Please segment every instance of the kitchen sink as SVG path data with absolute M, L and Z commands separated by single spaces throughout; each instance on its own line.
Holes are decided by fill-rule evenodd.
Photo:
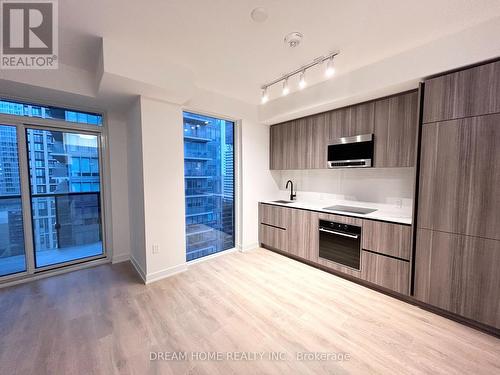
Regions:
M 272 203 L 286 204 L 295 203 L 294 201 L 280 200 L 275 200 L 277 201 L 272 201 Z

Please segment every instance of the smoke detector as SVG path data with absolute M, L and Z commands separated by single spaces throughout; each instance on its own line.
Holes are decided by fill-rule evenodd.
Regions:
M 292 32 L 288 34 L 287 34 L 284 39 L 285 44 L 287 44 L 290 48 L 294 48 L 298 46 L 300 44 L 303 37 L 303 34 L 299 32 Z
M 266 9 L 261 7 L 259 7 L 252 10 L 251 15 L 252 20 L 257 23 L 262 23 L 266 21 L 268 17 L 268 14 Z

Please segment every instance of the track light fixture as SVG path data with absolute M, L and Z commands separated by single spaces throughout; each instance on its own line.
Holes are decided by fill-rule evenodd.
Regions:
M 283 96 L 285 96 L 289 94 L 290 90 L 288 84 L 288 78 L 286 78 L 283 82 L 283 88 L 282 92 Z
M 268 96 L 267 87 L 264 87 L 262 90 L 261 103 L 263 104 L 267 102 L 269 98 Z
M 335 69 L 333 63 L 333 56 L 327 60 L 327 61 L 325 73 L 326 77 L 330 78 L 331 77 L 335 74 Z
M 340 53 L 337 51 L 324 56 L 319 57 L 307 64 L 277 79 L 266 84 L 261 87 L 262 91 L 261 102 L 262 104 L 266 103 L 269 99 L 268 88 L 280 82 L 283 82 L 282 96 L 288 95 L 290 91 L 289 82 L 289 78 L 299 74 L 299 80 L 298 85 L 300 89 L 306 88 L 307 83 L 305 78 L 306 70 L 318 65 L 322 64 L 326 62 L 326 66 L 325 75 L 329 77 L 333 76 L 335 72 L 334 65 L 334 58 Z
M 305 69 L 300 73 L 299 80 L 299 88 L 301 89 L 305 88 L 307 84 L 305 78 L 305 73 L 306 73 Z

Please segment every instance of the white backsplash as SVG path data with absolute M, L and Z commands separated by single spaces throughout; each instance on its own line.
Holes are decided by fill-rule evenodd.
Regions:
M 294 188 L 297 192 L 297 199 L 314 200 L 333 200 L 338 199 L 343 200 L 378 203 L 410 208 L 413 203 L 414 175 L 414 168 L 370 168 L 361 169 L 323 170 L 305 170 L 283 171 L 272 171 L 273 177 L 280 190 L 281 199 L 287 198 L 289 194 L 285 188 L 286 180 L 293 180 Z

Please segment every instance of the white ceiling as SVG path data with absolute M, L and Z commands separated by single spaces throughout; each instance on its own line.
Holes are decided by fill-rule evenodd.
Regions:
M 148 60 L 156 59 L 182 65 L 192 70 L 196 83 L 200 87 L 251 103 L 259 103 L 260 85 L 333 50 L 341 50 L 336 65 L 338 74 L 342 74 L 479 23 L 500 15 L 500 1 L 496 0 L 311 0 L 307 1 L 289 0 L 112 0 L 63 0 L 59 2 L 60 24 L 60 58 L 63 63 L 91 71 L 95 71 L 99 46 L 98 36 L 128 44 L 130 54 L 141 54 L 144 59 L 144 69 L 148 69 Z M 289 49 L 283 42 L 284 35 L 292 31 L 301 31 L 304 35 L 303 43 L 297 49 Z M 255 23 L 250 18 L 251 9 L 259 6 L 267 8 L 269 16 L 265 23 Z M 123 55 L 124 63 L 128 55 Z

